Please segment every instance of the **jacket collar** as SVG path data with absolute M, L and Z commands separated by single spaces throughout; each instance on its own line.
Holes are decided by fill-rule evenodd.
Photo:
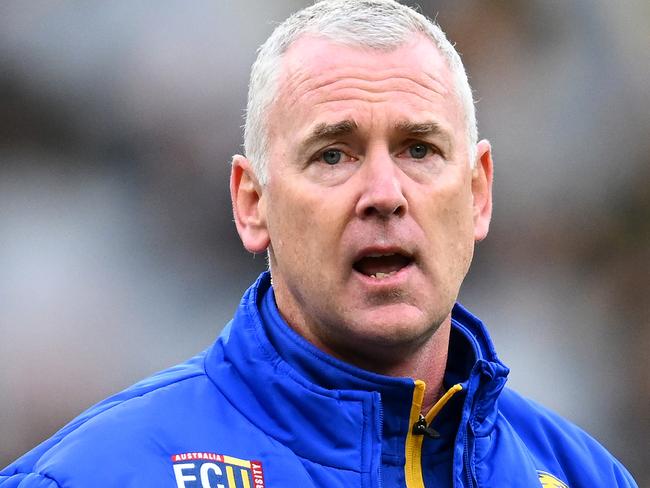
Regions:
M 338 360 L 317 349 L 296 333 L 283 321 L 274 306 L 269 273 L 263 273 L 245 294 L 232 322 L 227 327 L 206 357 L 206 371 L 215 384 L 240 412 L 259 428 L 301 457 L 329 466 L 358 471 L 372 470 L 372 453 L 358 445 L 380 447 L 384 455 L 403 456 L 403 440 L 407 431 L 414 381 L 409 378 L 392 378 L 365 371 Z M 452 349 L 448 366 L 449 381 L 462 381 L 468 394 L 463 416 L 464 420 L 471 411 L 479 419 L 478 426 L 493 424 L 496 413 L 496 399 L 505 382 L 507 368 L 499 362 L 484 325 L 460 305 L 455 305 L 452 315 Z
M 467 392 L 468 397 L 466 401 L 464 415 L 471 423 L 471 427 L 475 435 L 480 436 L 488 435 L 494 427 L 498 408 L 498 397 L 505 385 L 510 370 L 498 357 L 488 332 L 484 324 L 461 305 L 457 303 L 452 310 L 452 335 L 451 344 L 460 344 L 464 342 L 468 347 L 463 350 L 450 350 L 448 368 L 455 371 L 463 371 L 463 364 L 454 366 L 455 361 L 464 362 L 466 368 L 471 365 L 471 369 L 463 385 Z M 454 335 L 464 338 L 464 341 L 454 339 Z

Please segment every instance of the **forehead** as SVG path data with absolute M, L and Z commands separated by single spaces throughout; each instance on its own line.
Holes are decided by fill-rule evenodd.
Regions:
M 462 124 L 462 107 L 454 86 L 452 73 L 446 60 L 431 40 L 419 34 L 415 34 L 398 48 L 390 50 L 381 50 L 364 47 L 344 45 L 321 37 L 306 34 L 293 43 L 284 55 L 280 73 L 278 94 L 272 111 L 284 121 L 288 117 L 296 119 L 303 115 L 305 120 L 328 113 L 340 112 L 353 107 L 362 108 L 360 115 L 370 113 L 378 106 L 384 108 L 389 106 L 417 118 L 419 112 L 435 112 L 440 117 L 448 119 L 449 125 Z

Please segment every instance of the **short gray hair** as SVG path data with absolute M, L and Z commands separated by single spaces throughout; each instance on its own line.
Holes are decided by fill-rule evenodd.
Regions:
M 313 34 L 344 45 L 359 46 L 380 50 L 390 50 L 400 47 L 415 34 L 420 33 L 430 39 L 447 61 L 454 80 L 455 90 L 464 111 L 470 165 L 474 164 L 478 134 L 473 96 L 464 67 L 459 55 L 439 26 L 418 12 L 393 0 L 323 0 L 295 13 L 278 26 L 258 51 L 257 58 L 252 67 L 244 132 L 244 149 L 261 184 L 265 184 L 268 177 L 267 171 L 269 152 L 268 116 L 272 103 L 277 97 L 282 58 L 292 43 L 304 34 Z

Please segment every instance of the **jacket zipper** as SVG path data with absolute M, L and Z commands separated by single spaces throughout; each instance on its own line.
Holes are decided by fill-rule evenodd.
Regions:
M 474 482 L 474 475 L 473 477 L 471 462 L 469 448 L 469 439 L 471 432 L 470 425 L 473 415 L 468 411 L 465 423 L 465 430 L 463 440 L 463 467 L 465 472 L 466 484 L 467 488 L 473 488 L 478 485 Z M 476 386 L 472 386 L 470 377 L 470 382 L 468 385 L 468 391 L 472 391 L 476 392 Z
M 424 396 L 425 386 L 424 381 L 416 380 L 410 415 L 410 425 L 412 426 L 407 434 L 405 449 L 405 476 L 407 488 L 424 488 L 424 484 L 421 459 L 423 441 L 425 436 L 435 439 L 440 437 L 440 434 L 431 427 L 431 423 L 453 395 L 463 389 L 461 385 L 457 384 L 450 388 L 436 403 L 427 413 L 425 418 L 421 413 L 422 405 Z
M 469 450 L 468 441 L 469 433 L 466 433 L 463 442 L 463 455 L 465 471 L 466 475 L 467 485 L 468 488 L 472 488 L 475 487 L 472 474 L 471 469 L 471 465 L 469 457 Z
M 383 405 L 380 400 L 379 405 L 379 421 L 378 419 L 379 427 L 379 433 L 383 438 L 383 428 L 384 418 L 383 409 Z M 378 488 L 382 488 L 383 485 L 382 466 L 381 452 L 377 470 L 378 474 Z
M 417 422 L 413 426 L 412 433 L 415 435 L 422 435 L 434 439 L 440 438 L 440 434 L 434 429 L 430 426 L 427 425 L 426 419 L 421 413 Z
M 409 425 L 412 426 L 407 433 L 405 445 L 405 479 L 407 488 L 424 488 L 421 465 L 421 450 L 423 441 L 423 437 L 415 428 L 416 425 L 421 424 L 421 411 L 425 388 L 425 382 L 416 379 L 409 420 Z

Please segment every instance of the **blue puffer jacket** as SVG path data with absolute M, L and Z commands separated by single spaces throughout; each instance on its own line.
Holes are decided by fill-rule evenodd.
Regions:
M 504 387 L 508 370 L 498 359 L 483 324 L 457 304 L 452 315 L 453 327 L 446 383 L 449 390 L 422 421 L 419 416 L 425 384 L 410 379 L 390 378 L 363 371 L 334 359 L 311 346 L 283 323 L 273 304 L 269 276 L 266 272 L 246 293 L 233 320 L 211 348 L 187 362 L 145 380 L 89 409 L 53 436 L 0 472 L 0 488 L 205 487 L 219 488 L 354 487 L 551 487 L 555 488 L 636 487 L 629 473 L 599 444 L 575 426 Z

